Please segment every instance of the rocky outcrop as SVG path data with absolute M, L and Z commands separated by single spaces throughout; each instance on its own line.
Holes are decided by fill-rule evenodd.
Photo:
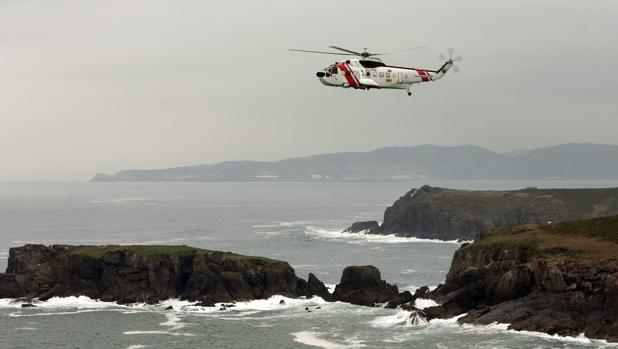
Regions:
M 349 266 L 344 269 L 340 282 L 336 287 L 333 294 L 334 299 L 340 301 L 358 305 L 373 306 L 377 304 L 388 303 L 395 305 L 406 303 L 411 300 L 412 295 L 408 292 L 399 293 L 397 286 L 388 284 L 387 282 L 381 279 L 380 271 L 374 266 L 369 265 L 367 266 Z
M 531 223 L 542 224 L 572 220 L 593 218 L 618 214 L 618 188 L 606 189 L 541 189 L 531 188 L 509 191 L 472 191 L 447 189 L 425 186 L 408 192 L 385 211 L 383 222 L 380 226 L 373 222 L 361 222 L 353 224 L 346 232 L 364 231 L 374 234 L 394 234 L 398 236 L 448 240 L 471 240 L 482 231 L 507 226 Z
M 367 232 L 376 231 L 380 227 L 377 221 L 364 221 L 362 222 L 356 222 L 351 225 L 351 226 L 344 230 L 344 233 L 354 233 Z
M 442 305 L 424 309 L 429 318 L 443 318 L 468 313 L 458 321 L 468 323 L 487 324 L 495 322 L 508 323 L 511 329 L 535 331 L 575 337 L 583 332 L 587 337 L 618 341 L 618 216 L 604 218 L 544 226 L 526 226 L 484 233 L 475 243 L 461 247 L 455 254 L 446 281 L 430 294 Z
M 182 246 L 111 246 L 27 245 L 10 249 L 7 272 L 0 275 L 0 298 L 20 298 L 45 300 L 57 296 L 61 297 L 85 295 L 91 298 L 122 303 L 132 303 L 139 302 L 154 303 L 170 298 L 178 298 L 199 302 L 206 307 L 221 303 L 268 298 L 274 295 L 281 295 L 294 298 L 318 296 L 328 301 L 339 301 L 368 306 L 385 303 L 395 306 L 410 301 L 410 292 L 399 293 L 397 287 L 382 280 L 378 269 L 372 266 L 354 266 L 345 268 L 340 283 L 332 294 L 314 274 L 310 274 L 307 281 L 297 277 L 292 267 L 286 262 L 259 257 L 244 256 L 226 252 L 212 251 Z
M 24 297 L 45 299 L 56 296 L 84 295 L 92 298 L 123 303 L 142 302 L 152 303 L 169 298 L 179 298 L 201 302 L 207 306 L 217 302 L 228 302 L 269 297 L 273 295 L 283 295 L 292 297 L 310 296 L 306 282 L 296 276 L 292 267 L 285 262 L 258 257 L 252 257 L 180 246 L 78 246 L 56 245 L 51 246 L 27 245 L 10 249 L 7 274 L 0 274 L 0 297 Z M 312 281 L 312 288 L 320 281 L 316 279 Z

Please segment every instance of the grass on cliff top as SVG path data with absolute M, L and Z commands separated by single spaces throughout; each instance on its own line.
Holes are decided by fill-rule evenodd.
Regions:
M 565 222 L 548 225 L 542 225 L 530 224 L 513 227 L 487 231 L 481 234 L 478 239 L 471 247 L 481 247 L 489 245 L 506 246 L 514 244 L 527 247 L 545 256 L 569 257 L 604 258 L 618 258 L 618 216 L 612 216 L 600 218 Z
M 254 263 L 258 261 L 267 264 L 272 264 L 280 261 L 264 257 L 243 255 L 227 252 L 209 250 L 182 245 L 103 245 L 99 246 L 85 245 L 67 246 L 69 254 L 87 256 L 98 258 L 103 257 L 106 253 L 116 251 L 130 251 L 141 254 L 149 255 L 189 256 L 199 252 L 214 255 L 219 255 L 225 259 L 230 260 L 237 260 Z
M 616 216 L 604 217 L 592 219 L 584 220 L 563 222 L 550 225 L 545 225 L 540 228 L 550 233 L 555 234 L 563 234 L 576 235 L 591 238 L 597 238 L 610 241 L 614 243 L 618 244 L 618 215 Z
M 70 254 L 85 255 L 95 257 L 101 257 L 107 253 L 113 251 L 124 250 L 128 250 L 147 255 L 159 254 L 178 255 L 189 255 L 199 251 L 210 252 L 210 251 L 183 245 L 107 245 L 95 246 L 82 245 L 78 246 L 70 246 Z

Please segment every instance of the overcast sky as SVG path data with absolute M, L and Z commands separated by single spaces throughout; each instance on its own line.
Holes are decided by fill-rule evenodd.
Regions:
M 427 143 L 442 145 L 476 144 L 498 152 L 572 142 L 618 143 L 618 1 L 372 1 L 159 1 L 151 0 L 0 1 L 0 180 L 88 180 L 96 172 L 112 173 L 129 168 L 146 169 L 219 162 L 225 160 L 270 160 L 328 152 L 365 151 L 392 145 L 406 146 Z M 426 45 L 428 49 L 383 58 L 389 64 L 438 69 L 438 54 L 452 46 L 464 57 L 459 74 L 450 73 L 439 82 L 417 85 L 412 98 L 397 90 L 365 91 L 326 87 L 319 83 L 314 73 L 338 57 L 288 52 L 288 48 L 326 50 L 328 45 L 383 51 Z

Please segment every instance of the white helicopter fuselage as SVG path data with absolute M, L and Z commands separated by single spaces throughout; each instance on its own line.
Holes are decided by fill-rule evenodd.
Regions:
M 411 86 L 418 83 L 433 81 L 442 78 L 452 65 L 452 61 L 447 61 L 439 70 L 432 70 L 391 66 L 384 64 L 381 60 L 374 58 L 368 59 L 351 59 L 337 62 L 325 68 L 316 74 L 319 79 L 324 85 L 338 87 L 360 89 L 407 89 L 409 95 Z

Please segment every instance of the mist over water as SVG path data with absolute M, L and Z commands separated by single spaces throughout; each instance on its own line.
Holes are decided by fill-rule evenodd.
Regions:
M 9 247 L 28 243 L 111 244 L 184 244 L 192 246 L 274 258 L 288 261 L 302 278 L 312 271 L 326 284 L 337 284 L 344 266 L 373 264 L 381 270 L 383 278 L 403 289 L 413 290 L 422 285 L 436 286 L 443 281 L 458 244 L 391 237 L 377 237 L 337 233 L 353 222 L 361 220 L 381 220 L 385 208 L 411 188 L 427 184 L 446 187 L 472 189 L 516 189 L 530 186 L 547 187 L 618 187 L 618 182 L 545 181 L 539 182 L 469 182 L 309 183 L 76 183 L 0 184 L 0 269 L 5 270 Z M 0 299 L 0 348 L 27 347 L 142 348 L 146 347 L 221 348 L 287 348 L 310 347 L 333 348 L 410 348 L 484 348 L 507 347 L 530 348 L 600 347 L 608 344 L 581 338 L 553 338 L 547 335 L 514 333 L 503 325 L 481 326 L 459 326 L 454 319 L 413 325 L 402 311 L 323 302 L 319 299 L 303 300 L 285 299 L 285 305 L 278 305 L 282 297 L 243 303 L 226 311 L 197 307 L 187 302 L 172 300 L 160 305 L 121 306 L 80 297 L 52 299 L 33 309 L 20 309 L 20 303 Z M 163 311 L 167 305 L 174 305 L 174 312 Z

